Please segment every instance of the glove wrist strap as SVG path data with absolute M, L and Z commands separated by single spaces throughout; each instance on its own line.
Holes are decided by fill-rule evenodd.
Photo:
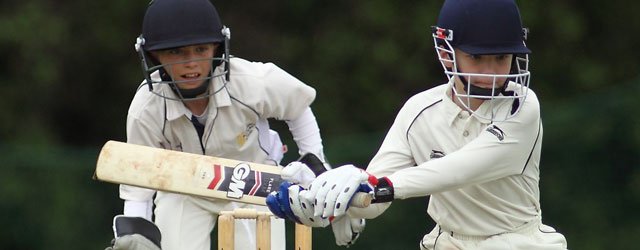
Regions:
M 386 177 L 382 177 L 377 179 L 377 185 L 375 185 L 374 192 L 374 198 L 371 203 L 379 203 L 390 202 L 394 200 L 394 190 L 392 182 Z

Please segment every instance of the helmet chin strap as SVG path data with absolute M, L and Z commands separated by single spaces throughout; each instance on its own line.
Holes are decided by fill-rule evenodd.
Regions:
M 206 84 L 207 80 L 204 80 L 197 88 L 191 89 L 183 89 L 179 88 L 176 84 L 169 84 L 171 88 L 172 91 L 182 99 L 191 99 L 201 95 L 207 92 L 209 85 L 210 84 Z M 160 69 L 160 75 L 162 80 L 165 81 L 172 81 L 171 77 L 168 75 L 164 69 Z M 211 73 L 209 73 L 209 75 L 206 79 L 210 79 Z
M 505 79 L 505 85 L 504 83 L 501 87 L 493 88 L 483 88 L 476 86 L 472 84 L 468 84 L 468 82 L 465 77 L 459 77 L 463 84 L 463 88 L 469 95 L 484 96 L 488 97 L 487 99 L 491 98 L 493 94 L 497 94 L 502 93 L 504 92 L 507 86 L 506 81 Z

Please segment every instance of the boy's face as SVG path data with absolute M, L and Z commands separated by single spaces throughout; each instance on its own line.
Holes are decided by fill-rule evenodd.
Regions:
M 466 53 L 460 49 L 455 49 L 456 58 L 458 70 L 462 73 L 482 74 L 493 75 L 506 75 L 510 73 L 513 55 L 511 54 L 485 55 L 474 55 Z M 477 76 L 465 76 L 467 82 L 469 82 L 475 86 L 486 89 L 501 88 L 506 83 L 507 77 Z M 460 79 L 455 80 L 461 84 Z
M 200 44 L 198 45 L 193 45 L 151 52 L 154 57 L 163 65 L 166 71 L 177 84 L 180 89 L 194 89 L 200 86 L 211 71 L 213 58 L 218 45 L 210 44 Z

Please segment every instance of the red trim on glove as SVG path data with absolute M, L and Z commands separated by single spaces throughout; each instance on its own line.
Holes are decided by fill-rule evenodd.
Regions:
M 369 177 L 368 176 L 368 180 L 369 184 L 370 184 L 375 187 L 376 185 L 377 187 L 378 182 L 378 178 L 376 178 L 376 177 L 372 175 L 367 172 L 364 173 L 367 173 Z

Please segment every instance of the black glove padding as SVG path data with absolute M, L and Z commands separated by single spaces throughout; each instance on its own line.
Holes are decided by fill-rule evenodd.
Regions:
M 106 248 L 105 250 L 161 250 L 161 235 L 159 230 L 155 224 L 141 217 L 130 217 L 122 215 L 118 215 L 114 217 L 113 226 L 114 234 L 115 238 L 112 242 L 112 246 Z
M 303 155 L 296 161 L 304 163 L 316 176 L 317 176 L 327 171 L 327 168 L 320 158 L 314 154 L 310 153 L 307 153 Z

